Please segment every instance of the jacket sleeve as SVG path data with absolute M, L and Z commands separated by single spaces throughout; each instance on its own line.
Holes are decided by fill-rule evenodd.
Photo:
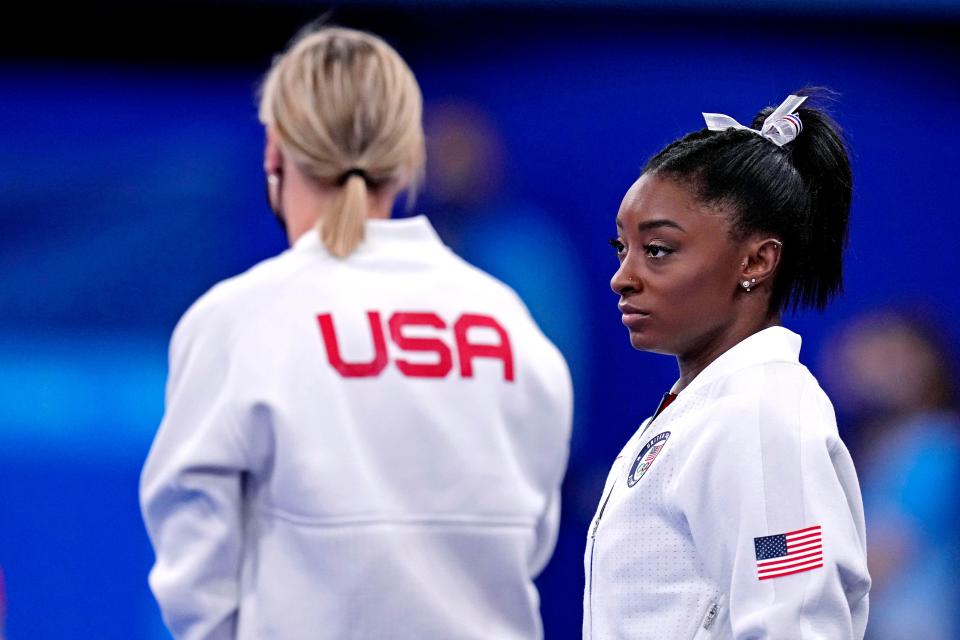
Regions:
M 573 418 L 573 390 L 571 377 L 565 361 L 559 351 L 551 346 L 555 361 L 554 370 L 556 378 L 553 383 L 549 385 L 550 393 L 544 405 L 537 407 L 537 415 L 546 432 L 559 429 L 561 442 L 556 454 L 558 458 L 549 461 L 550 473 L 550 492 L 544 508 L 537 522 L 535 533 L 535 546 L 530 562 L 531 577 L 537 577 L 547 565 L 555 549 L 558 537 L 561 513 L 561 487 L 568 461 Z
M 247 466 L 233 405 L 234 378 L 226 331 L 204 310 L 191 309 L 177 327 L 170 347 L 170 364 L 165 413 L 144 468 L 140 487 L 141 509 L 157 559 L 148 579 L 169 628 L 177 640 L 208 640 L 231 639 L 235 636 L 242 543 L 242 477 Z
M 703 428 L 708 430 L 676 476 L 672 490 L 704 568 L 718 586 L 719 616 L 729 620 L 733 638 L 747 640 L 861 640 L 864 634 L 870 581 L 867 571 L 862 501 L 851 458 L 837 434 L 832 406 L 811 378 L 758 380 L 751 397 L 726 398 L 710 404 Z
M 538 522 L 535 533 L 536 539 L 536 547 L 531 564 L 531 576 L 536 578 L 546 566 L 554 551 L 556 544 L 559 530 L 561 498 L 561 492 L 557 487 L 548 503 L 546 510 Z

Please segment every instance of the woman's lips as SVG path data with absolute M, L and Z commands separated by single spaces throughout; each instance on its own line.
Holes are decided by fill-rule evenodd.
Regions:
M 644 310 L 638 309 L 629 305 L 621 304 L 620 303 L 619 308 L 622 314 L 622 323 L 629 328 L 635 329 L 650 317 L 650 313 Z

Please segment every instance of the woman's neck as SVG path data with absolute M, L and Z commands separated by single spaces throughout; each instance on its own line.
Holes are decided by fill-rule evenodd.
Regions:
M 322 185 L 311 179 L 294 166 L 285 172 L 282 187 L 282 211 L 289 241 L 291 245 L 304 234 L 314 229 L 320 220 L 327 216 L 338 203 L 342 193 L 342 188 Z M 367 191 L 367 218 L 386 219 L 390 217 L 398 191 L 387 186 L 375 191 Z
M 763 330 L 780 324 L 780 316 L 778 312 L 765 317 L 758 321 L 744 321 L 736 323 L 718 335 L 706 337 L 702 344 L 692 349 L 687 354 L 677 355 L 677 359 L 679 370 L 679 379 L 670 392 L 679 393 L 684 389 L 708 366 L 724 353 L 750 336 Z

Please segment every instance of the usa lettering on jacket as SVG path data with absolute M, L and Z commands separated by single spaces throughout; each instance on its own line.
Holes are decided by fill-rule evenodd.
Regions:
M 390 339 L 402 352 L 431 353 L 435 355 L 436 362 L 415 362 L 405 358 L 395 358 L 394 363 L 401 374 L 406 377 L 445 378 L 453 369 L 453 355 L 451 347 L 439 334 L 435 337 L 409 336 L 404 330 L 424 327 L 445 331 L 450 327 L 437 313 L 429 312 L 397 311 L 385 322 Z M 498 359 L 503 362 L 503 379 L 509 383 L 514 381 L 514 359 L 508 332 L 494 317 L 485 314 L 463 313 L 452 324 L 453 344 L 456 349 L 459 375 L 464 378 L 474 378 L 474 358 Z M 342 355 L 332 312 L 319 314 L 317 319 L 329 362 L 335 371 L 345 378 L 377 377 L 385 370 L 389 361 L 384 323 L 380 311 L 367 311 L 373 357 L 365 361 L 347 362 Z M 493 333 L 497 338 L 496 342 L 479 342 L 471 338 L 471 328 L 487 329 L 486 334 Z

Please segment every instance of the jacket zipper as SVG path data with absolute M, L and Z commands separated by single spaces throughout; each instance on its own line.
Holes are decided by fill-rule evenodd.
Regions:
M 590 567 L 589 580 L 590 638 L 593 638 L 593 611 L 592 607 L 593 593 L 593 579 L 594 559 L 595 541 L 597 530 L 603 514 L 618 480 L 620 477 L 616 477 L 610 487 L 592 526 L 591 535 Z
M 710 606 L 703 620 L 702 627 L 705 630 L 709 630 L 713 624 L 719 612 L 719 607 L 718 603 L 714 602 Z
M 589 586 L 588 584 L 589 598 L 590 630 L 590 638 L 593 638 L 593 610 L 592 606 L 593 596 L 593 577 L 594 559 L 595 541 L 597 530 L 606 507 L 619 479 L 620 473 L 618 473 L 611 484 L 610 488 L 605 497 L 598 513 L 592 527 L 590 538 L 591 542 L 590 559 Z M 659 410 L 645 425 L 640 433 L 640 440 L 660 413 Z

